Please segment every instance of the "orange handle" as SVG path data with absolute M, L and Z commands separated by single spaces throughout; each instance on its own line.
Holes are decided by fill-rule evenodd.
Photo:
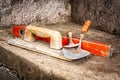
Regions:
M 89 20 L 85 21 L 85 22 L 82 28 L 82 33 L 87 34 L 88 31 L 91 24 L 91 22 L 92 21 Z

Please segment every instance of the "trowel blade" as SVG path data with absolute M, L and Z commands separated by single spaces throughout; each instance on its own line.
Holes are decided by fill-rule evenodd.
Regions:
M 90 55 L 90 52 L 87 51 L 82 49 L 77 49 L 73 48 L 69 49 L 63 48 L 62 50 L 63 54 L 66 58 L 75 59 L 79 59 L 87 56 Z
M 70 44 L 68 45 L 62 47 L 64 48 L 76 48 L 80 45 L 78 44 Z

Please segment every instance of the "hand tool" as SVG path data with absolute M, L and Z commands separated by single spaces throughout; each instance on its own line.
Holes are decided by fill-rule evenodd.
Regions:
M 74 44 L 72 40 L 72 32 L 68 32 L 69 40 L 69 45 L 63 46 L 65 48 L 74 48 L 75 46 L 75 48 L 79 46 L 80 48 L 81 46 L 81 42 L 84 36 L 86 35 L 91 24 L 91 22 L 92 21 L 89 20 L 85 21 L 85 22 L 82 28 L 82 33 L 80 35 L 80 40 L 79 44 Z
M 64 55 L 64 56 L 68 58 L 72 58 L 73 59 L 79 57 L 77 58 L 82 58 L 87 56 L 90 55 L 90 52 L 87 51 L 82 49 L 81 46 L 82 40 L 85 34 L 87 34 L 89 27 L 91 23 L 90 19 L 89 21 L 88 19 L 84 24 L 82 30 L 82 34 L 80 34 L 80 40 L 78 44 L 74 44 L 72 41 L 72 32 L 68 32 L 69 40 L 69 45 L 65 46 L 64 45 L 62 51 Z
M 82 40 L 81 48 L 90 52 L 91 52 L 91 54 L 103 57 L 111 57 L 112 55 L 112 45 L 107 44 L 100 42 L 94 41 L 90 41 Z M 13 36 L 18 37 L 22 37 L 20 36 L 24 34 L 24 32 L 25 28 L 26 30 L 26 26 L 24 25 L 15 25 L 11 28 L 13 28 L 12 33 L 13 31 Z M 69 39 L 70 38 L 63 36 L 62 41 L 62 46 L 65 46 L 69 44 Z M 37 40 L 40 40 L 50 43 L 50 38 L 44 38 L 40 36 L 35 36 L 36 41 Z M 78 44 L 79 43 L 79 39 L 77 38 L 72 38 L 72 40 L 74 44 Z

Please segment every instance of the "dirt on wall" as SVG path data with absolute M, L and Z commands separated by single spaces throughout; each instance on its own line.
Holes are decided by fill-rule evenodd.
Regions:
M 10 26 L 12 24 L 25 24 L 34 23 L 38 23 L 53 24 L 66 22 L 68 21 L 71 15 L 71 8 L 69 0 L 0 0 L 0 26 Z
M 71 0 L 72 17 L 73 21 L 77 22 L 78 23 L 83 24 L 84 21 L 88 19 L 92 20 L 92 25 L 94 28 L 102 30 L 113 34 L 117 34 L 120 35 L 120 0 Z

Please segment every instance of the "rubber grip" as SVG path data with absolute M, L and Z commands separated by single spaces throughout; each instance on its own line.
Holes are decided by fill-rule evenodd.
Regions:
M 85 22 L 82 28 L 82 32 L 83 34 L 87 34 L 88 31 L 90 27 L 91 23 L 91 22 L 92 21 L 89 20 L 85 21 Z

